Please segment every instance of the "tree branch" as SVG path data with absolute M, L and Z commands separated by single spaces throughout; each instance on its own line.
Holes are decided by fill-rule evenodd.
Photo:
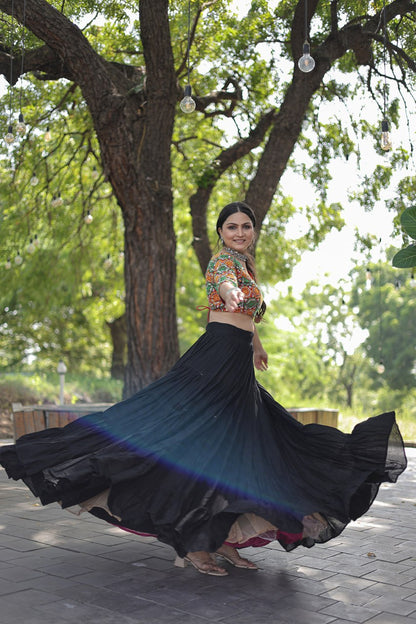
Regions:
M 245 139 L 241 139 L 228 148 L 224 150 L 212 161 L 199 178 L 197 191 L 190 199 L 193 234 L 193 245 L 202 271 L 205 272 L 211 255 L 211 250 L 207 228 L 206 215 L 209 198 L 216 183 L 226 170 L 240 159 L 248 154 L 261 143 L 275 116 L 275 110 L 271 109 L 263 115 L 256 126 Z

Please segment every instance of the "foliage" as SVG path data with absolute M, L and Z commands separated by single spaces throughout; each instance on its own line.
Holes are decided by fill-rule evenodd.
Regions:
M 416 240 L 415 241 L 395 254 L 392 261 L 393 266 L 399 268 L 408 268 L 416 266 Z M 405 233 L 411 238 L 416 239 L 416 205 L 405 209 L 401 216 L 401 224 Z
M 47 374 L 43 373 L 17 373 L 0 375 L 0 410 L 11 410 L 11 403 L 21 403 L 25 405 L 52 404 L 59 404 L 60 390 L 59 377 L 57 373 Z M 93 377 L 76 375 L 69 373 L 65 377 L 64 391 L 65 403 L 69 404 L 82 403 L 113 403 L 120 400 L 122 388 L 120 382 L 108 378 L 99 380 Z
M 416 313 L 415 281 L 411 275 L 403 270 L 400 274 L 388 264 L 380 260 L 378 263 L 369 263 L 367 269 L 360 267 L 353 272 L 352 304 L 358 308 L 357 314 L 362 328 L 368 330 L 368 336 L 362 346 L 373 363 L 371 377 L 374 387 L 381 387 L 384 383 L 392 390 L 406 392 L 415 385 L 416 370 L 414 321 Z M 384 370 L 382 374 L 377 373 L 377 364 L 381 364 Z

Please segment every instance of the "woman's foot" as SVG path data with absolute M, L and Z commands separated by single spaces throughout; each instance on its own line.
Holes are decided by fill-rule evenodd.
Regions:
M 222 557 L 237 568 L 241 568 L 253 570 L 258 570 L 258 566 L 253 562 L 241 557 L 236 549 L 228 545 L 224 544 L 216 551 L 216 554 Z
M 189 563 L 194 566 L 200 573 L 215 576 L 224 576 L 229 575 L 227 571 L 216 563 L 208 552 L 202 551 L 195 551 L 187 554 L 183 559 L 177 558 L 175 562 L 175 565 L 184 567 L 187 563 Z

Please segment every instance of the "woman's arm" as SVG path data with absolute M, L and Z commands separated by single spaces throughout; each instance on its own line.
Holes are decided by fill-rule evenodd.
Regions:
M 267 353 L 264 349 L 261 342 L 256 328 L 254 328 L 253 345 L 253 356 L 254 364 L 257 369 L 261 371 L 267 370 L 268 366 L 268 357 Z

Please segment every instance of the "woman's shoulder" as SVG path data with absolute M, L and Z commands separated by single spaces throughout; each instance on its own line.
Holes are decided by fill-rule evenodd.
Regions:
M 234 266 L 234 259 L 232 255 L 224 250 L 220 250 L 214 254 L 211 258 L 208 267 L 213 268 L 221 264 L 225 264 L 229 266 Z

